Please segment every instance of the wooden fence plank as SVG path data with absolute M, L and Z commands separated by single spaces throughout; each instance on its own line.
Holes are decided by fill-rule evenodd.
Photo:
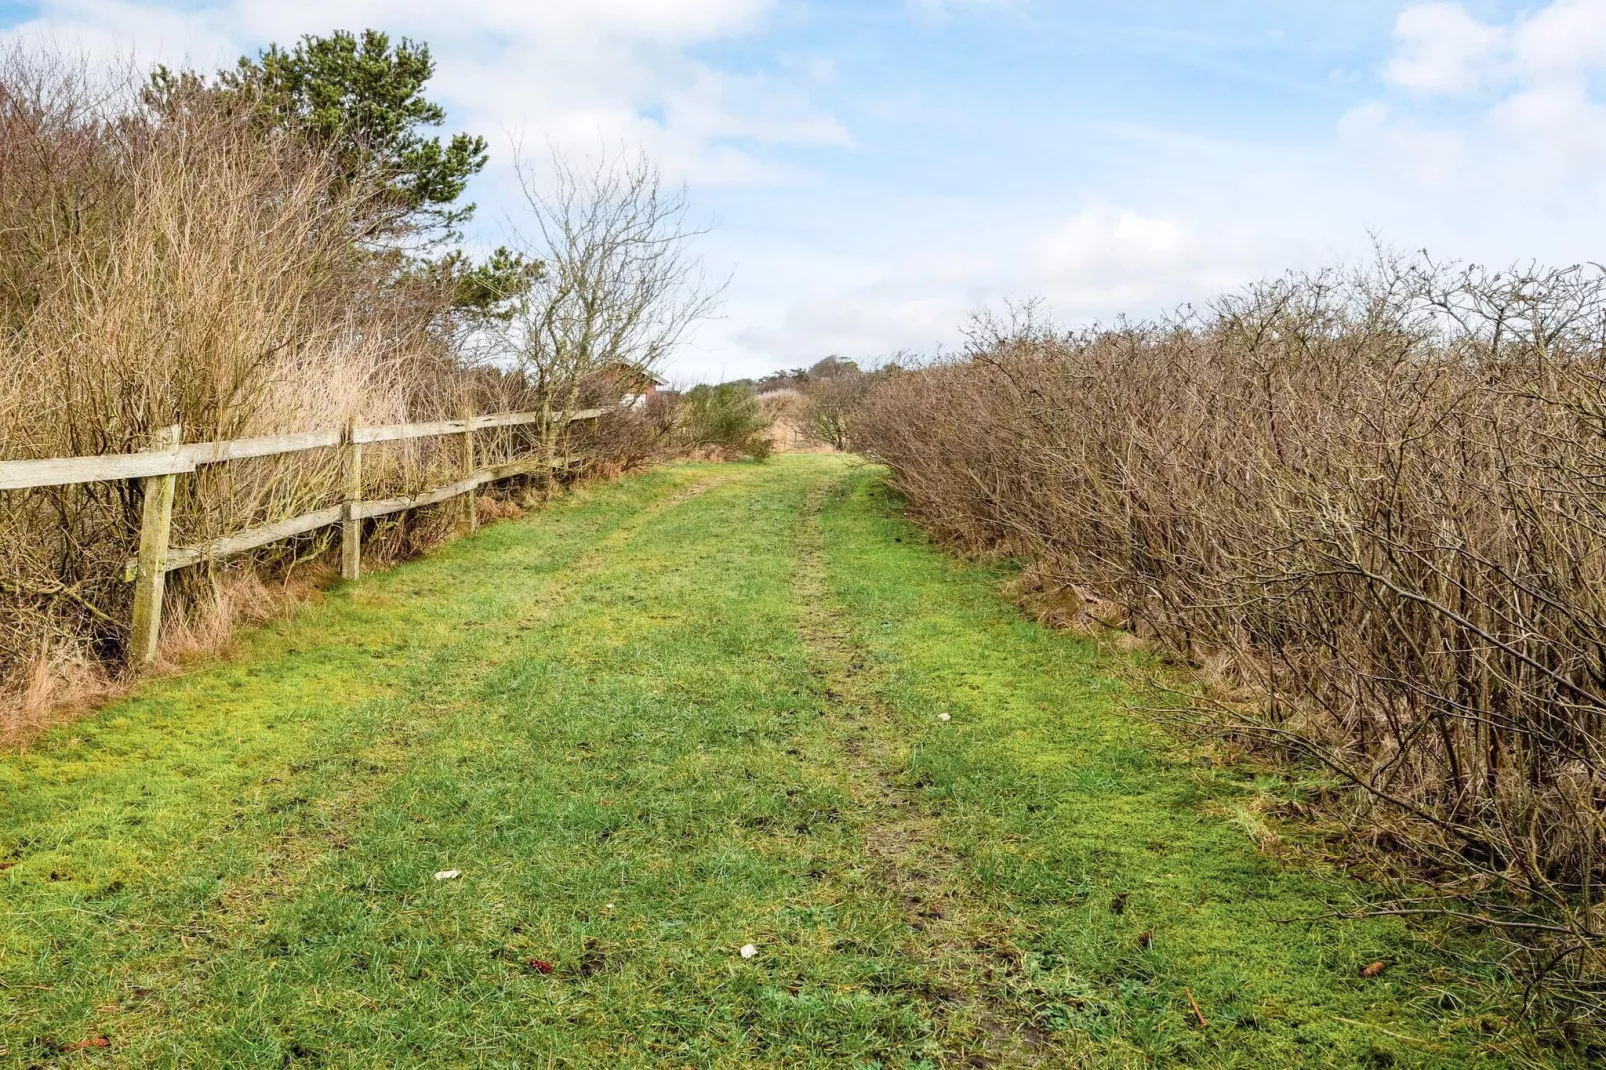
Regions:
M 325 430 L 184 445 L 178 450 L 31 460 L 0 461 L 0 491 L 17 490 L 188 473 L 200 465 L 341 446 L 345 438 L 339 431 Z M 358 444 L 466 433 L 471 430 L 538 423 L 543 417 L 541 413 L 507 413 L 443 422 L 388 425 L 353 429 L 349 440 Z M 596 418 L 608 410 L 592 409 L 572 413 L 570 422 Z
M 470 422 L 472 428 L 476 430 L 532 424 L 539 422 L 542 418 L 542 414 L 535 412 L 524 412 L 522 413 L 506 413 L 475 417 Z
M 339 446 L 344 438 L 339 430 L 327 430 L 295 433 L 247 439 L 192 444 L 182 447 L 179 454 L 197 465 L 299 452 L 313 449 Z
M 351 502 L 264 525 L 194 546 L 167 550 L 161 566 L 164 572 L 192 566 L 207 560 L 217 560 L 338 523 L 360 525 L 360 520 L 437 503 L 495 481 L 546 469 L 550 464 L 538 458 L 482 468 L 457 483 L 421 492 L 417 495 L 364 502 L 360 500 L 360 459 L 354 481 L 351 472 L 347 473 L 347 493 L 352 495 Z M 136 579 L 140 571 L 139 560 L 129 560 L 125 566 L 125 578 Z M 576 456 L 558 459 L 552 466 L 565 467 L 582 459 Z M 347 562 L 344 544 L 342 570 L 345 576 Z M 360 570 L 360 544 L 358 540 L 356 550 Z M 360 451 L 360 446 L 353 444 L 353 451 Z
M 346 428 L 343 464 L 342 548 L 342 577 L 348 581 L 355 581 L 360 577 L 361 555 L 361 520 L 352 513 L 362 496 L 362 446 L 353 440 L 356 425 L 354 419 Z
M 164 562 L 168 551 L 177 474 L 164 474 L 145 478 L 139 553 L 131 634 L 127 653 L 130 665 L 137 668 L 155 660 L 159 636 L 165 581 Z M 176 425 L 160 430 L 154 437 L 154 445 L 175 452 L 181 444 L 182 428 Z
M 150 452 L 36 460 L 0 462 L 0 491 L 169 475 L 194 471 L 195 463 L 178 452 Z
M 532 424 L 540 422 L 544 414 L 537 412 L 497 414 L 477 417 L 470 420 L 473 430 Z M 569 418 L 569 422 L 593 419 L 602 415 L 608 410 L 599 408 L 576 411 Z
M 483 468 L 457 483 L 421 492 L 415 495 L 354 503 L 351 512 L 356 518 L 365 519 L 439 503 L 461 494 L 465 494 L 487 483 L 548 468 L 565 468 L 583 458 L 565 457 L 552 462 L 536 459 Z
M 163 565 L 164 571 L 170 571 L 211 560 L 218 560 L 336 524 L 343 519 L 344 510 L 343 506 L 334 506 L 215 539 L 196 546 L 169 551 Z
M 477 488 L 484 482 L 482 476 L 476 475 L 456 483 L 421 492 L 415 495 L 354 503 L 352 515 L 359 519 L 366 519 L 438 503 Z
M 429 423 L 415 423 L 356 428 L 352 435 L 355 443 L 371 443 L 416 438 L 441 436 L 461 433 L 468 429 L 464 420 L 455 420 Z

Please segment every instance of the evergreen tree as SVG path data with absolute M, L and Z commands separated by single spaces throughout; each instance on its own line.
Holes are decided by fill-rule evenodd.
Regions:
M 242 57 L 234 69 L 219 74 L 223 90 L 246 96 L 264 121 L 299 135 L 331 155 L 343 181 L 365 183 L 375 190 L 371 216 L 366 222 L 375 238 L 451 238 L 474 211 L 473 204 L 457 204 L 469 181 L 487 162 L 486 142 L 480 137 L 460 132 L 445 141 L 428 133 L 445 122 L 444 108 L 424 95 L 424 87 L 436 69 L 427 45 L 402 38 L 393 45 L 388 35 L 370 28 L 360 35 L 340 30 L 327 37 L 305 36 L 289 50 L 273 44 L 254 58 Z
M 146 94 L 147 104 L 159 112 L 183 108 L 197 94 L 215 94 L 244 109 L 265 126 L 301 139 L 333 160 L 337 183 L 369 192 L 355 237 L 380 255 L 395 257 L 398 274 L 444 287 L 453 314 L 470 320 L 505 319 L 541 272 L 541 264 L 503 247 L 479 264 L 459 249 L 440 253 L 442 246 L 461 237 L 460 226 L 473 216 L 475 205 L 458 203 L 470 179 L 485 167 L 488 156 L 484 138 L 461 132 L 444 141 L 430 132 L 445 123 L 445 108 L 426 97 L 423 89 L 436 70 L 427 45 L 369 29 L 359 35 L 340 30 L 327 37 L 307 35 L 289 49 L 273 44 L 210 81 L 195 74 L 156 68 Z

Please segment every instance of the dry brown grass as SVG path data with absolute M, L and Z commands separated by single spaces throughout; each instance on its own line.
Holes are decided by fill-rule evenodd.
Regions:
M 800 390 L 784 388 L 758 394 L 757 398 L 769 422 L 766 434 L 775 452 L 806 453 L 823 453 L 836 452 L 834 447 L 820 442 L 810 434 L 804 423 L 806 397 Z
M 350 419 L 375 424 L 536 407 L 519 377 L 462 367 L 442 326 L 446 293 L 397 272 L 397 256 L 358 241 L 358 213 L 365 191 L 331 183 L 326 161 L 292 139 L 264 131 L 201 94 L 160 110 L 142 103 L 130 79 L 103 87 L 100 75 L 55 56 L 13 51 L 0 57 L 0 359 L 0 459 L 18 459 L 137 451 L 162 427 L 180 423 L 189 442 L 343 426 Z M 116 691 L 132 597 L 121 570 L 137 543 L 140 488 L 129 481 L 0 494 L 0 737 L 16 738 Z M 181 546 L 335 503 L 341 481 L 335 450 L 211 466 L 180 480 L 172 539 Z M 163 658 L 178 659 L 225 646 L 234 626 L 283 608 L 286 587 L 263 577 L 301 576 L 326 547 L 325 536 L 280 544 L 221 574 L 197 569 L 174 574 Z M 365 451 L 365 485 L 378 495 L 423 489 L 457 473 L 457 443 L 418 439 Z M 457 509 L 446 507 L 375 526 L 367 546 L 377 563 L 418 552 L 445 537 Z M 527 445 L 531 429 L 505 429 L 477 436 L 483 461 L 504 461 Z
M 1606 278 L 1598 269 L 1491 273 L 1385 260 L 1373 271 L 1282 279 L 1221 302 L 1210 314 L 1182 322 L 1064 335 L 1031 322 L 980 323 L 966 359 L 887 378 L 853 420 L 857 447 L 888 464 L 915 512 L 941 536 L 973 549 L 1013 554 L 1030 563 L 1042 588 L 1063 593 L 1045 611 L 1074 624 L 1116 625 L 1153 640 L 1197 670 L 1207 689 L 1193 716 L 1275 752 L 1320 763 L 1350 784 L 1346 807 L 1356 835 L 1422 895 L 1403 893 L 1394 910 L 1448 913 L 1520 938 L 1535 974 L 1568 978 L 1587 1011 L 1606 971 L 1606 738 Z

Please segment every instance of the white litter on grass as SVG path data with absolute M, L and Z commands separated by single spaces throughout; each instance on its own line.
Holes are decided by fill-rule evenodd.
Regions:
M 758 950 L 754 944 L 746 944 L 740 950 L 741 956 L 745 959 L 750 959 L 754 957 L 758 954 Z
M 435 872 L 433 877 L 437 881 L 441 881 L 458 879 L 461 875 L 461 871 L 454 869 Z
M 947 722 L 951 720 L 951 715 L 947 713 L 941 713 L 938 718 L 940 721 Z

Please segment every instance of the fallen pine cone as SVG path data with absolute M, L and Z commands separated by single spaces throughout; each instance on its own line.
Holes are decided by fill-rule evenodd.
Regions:
M 110 1047 L 110 1042 L 105 1036 L 96 1036 L 74 1043 L 63 1045 L 58 1049 L 62 1052 L 71 1052 Z
M 1364 978 L 1372 978 L 1377 976 L 1384 972 L 1386 966 L 1385 962 L 1380 960 L 1362 968 L 1359 975 Z
M 1147 930 L 1140 934 L 1137 939 L 1141 948 L 1147 949 L 1152 945 L 1153 934 L 1153 930 Z

